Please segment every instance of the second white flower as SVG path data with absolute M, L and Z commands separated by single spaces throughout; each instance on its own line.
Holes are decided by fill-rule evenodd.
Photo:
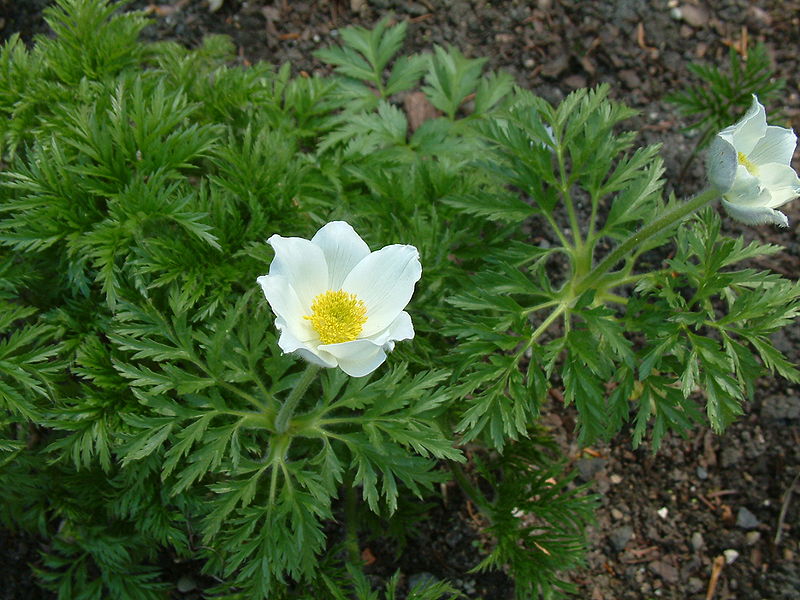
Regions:
M 790 164 L 798 139 L 791 129 L 767 125 L 765 110 L 754 95 L 751 107 L 739 122 L 722 130 L 711 143 L 708 156 L 708 174 L 711 184 L 721 192 L 723 207 L 732 217 L 749 225 L 772 223 L 788 227 L 788 220 L 785 214 L 775 209 L 800 195 L 800 180 Z

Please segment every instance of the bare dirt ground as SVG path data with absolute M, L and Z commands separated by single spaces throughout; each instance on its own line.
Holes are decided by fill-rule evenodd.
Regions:
M 277 64 L 289 61 L 297 72 L 329 72 L 311 55 L 314 50 L 336 43 L 339 30 L 349 25 L 370 26 L 387 14 L 409 22 L 408 51 L 431 50 L 434 44 L 457 46 L 469 57 L 489 56 L 489 68 L 510 71 L 521 85 L 556 103 L 574 88 L 608 82 L 614 97 L 641 111 L 630 127 L 640 130 L 642 144 L 661 142 L 670 186 L 679 196 L 694 193 L 705 185 L 700 160 L 681 176 L 683 162 L 695 143 L 681 128 L 687 124 L 662 97 L 691 83 L 688 62 L 725 63 L 731 45 L 742 52 L 759 40 L 766 44 L 779 75 L 787 79 L 781 108 L 788 124 L 800 130 L 800 92 L 795 76 L 800 70 L 800 0 L 607 0 L 585 1 L 555 0 L 503 1 L 459 0 L 228 0 L 213 14 L 205 0 L 135 0 L 130 7 L 149 10 L 155 20 L 145 35 L 151 39 L 174 39 L 195 47 L 207 32 L 232 35 L 242 64 L 262 59 Z M 684 439 L 669 438 L 655 457 L 647 448 L 632 451 L 629 437 L 624 431 L 609 446 L 581 449 L 574 445 L 573 413 L 554 402 L 544 417 L 582 475 L 603 496 L 597 524 L 591 531 L 587 567 L 569 575 L 587 600 L 667 599 L 714 600 L 788 600 L 800 598 L 800 388 L 764 378 L 744 417 L 721 436 L 697 430 Z M 399 562 L 379 539 L 363 539 L 364 554 L 376 579 L 399 568 L 409 581 L 427 574 L 452 580 L 470 598 L 501 600 L 512 597 L 508 581 L 502 574 L 467 574 L 480 558 L 479 522 L 454 488 L 447 505 L 434 507 L 428 520 L 414 525 L 417 530 Z M 27 563 L 37 564 L 37 540 L 0 531 L 0 598 L 10 600 L 46 597 L 35 590 Z M 756 265 L 795 278 L 800 270 L 800 200 L 784 208 L 793 227 L 744 229 L 726 220 L 729 231 L 785 246 L 786 251 Z M 47 31 L 40 12 L 46 0 L 0 0 L 0 40 L 17 31 L 26 39 Z M 774 343 L 798 363 L 799 323 L 777 336 Z M 176 599 L 194 597 L 175 592 Z

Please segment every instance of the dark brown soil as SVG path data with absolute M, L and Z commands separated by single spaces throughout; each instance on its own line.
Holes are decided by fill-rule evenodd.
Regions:
M 576 88 L 608 81 L 614 97 L 642 111 L 630 126 L 642 132 L 641 143 L 662 143 L 668 181 L 678 195 L 692 194 L 704 186 L 702 166 L 697 162 L 680 178 L 681 168 L 695 141 L 680 129 L 686 124 L 662 97 L 689 84 L 688 62 L 724 63 L 730 46 L 763 41 L 786 84 L 781 110 L 795 129 L 800 129 L 800 95 L 796 75 L 800 70 L 800 0 L 603 0 L 579 2 L 570 0 L 307 0 L 225 0 L 220 11 L 210 14 L 206 0 L 133 1 L 131 7 L 150 9 L 156 23 L 145 32 L 150 39 L 175 39 L 194 47 L 207 32 L 232 35 L 242 63 L 264 60 L 277 64 L 289 61 L 297 72 L 329 71 L 311 55 L 314 50 L 336 43 L 339 29 L 349 25 L 370 26 L 386 14 L 409 22 L 407 51 L 430 50 L 434 44 L 458 46 L 467 56 L 489 56 L 489 68 L 510 71 L 520 84 L 554 102 Z M 607 446 L 581 450 L 574 445 L 572 411 L 554 404 L 542 421 L 551 428 L 583 477 L 603 495 L 597 526 L 590 532 L 591 548 L 586 569 L 570 575 L 581 588 L 580 598 L 599 600 L 707 598 L 714 559 L 725 563 L 712 596 L 716 600 L 800 599 L 800 482 L 800 387 L 765 378 L 745 416 L 720 437 L 698 430 L 685 439 L 670 438 L 655 457 L 646 449 L 633 450 L 625 432 Z M 362 547 L 376 577 L 399 569 L 410 580 L 427 574 L 452 580 L 470 598 L 501 600 L 512 597 L 507 578 L 467 573 L 480 559 L 481 540 L 475 516 L 454 489 L 448 504 L 435 507 L 430 520 L 413 524 L 417 531 L 400 561 L 377 540 L 365 539 Z M 17 600 L 40 598 L 26 563 L 37 563 L 36 540 L 0 531 L 0 599 Z M 725 221 L 731 232 L 784 245 L 787 250 L 757 264 L 795 279 L 800 269 L 800 200 L 784 208 L 793 227 L 745 229 Z M 0 0 L 0 37 L 19 31 L 25 39 L 47 30 L 39 15 L 45 0 Z M 800 324 L 796 323 L 777 336 L 774 343 L 798 363 Z

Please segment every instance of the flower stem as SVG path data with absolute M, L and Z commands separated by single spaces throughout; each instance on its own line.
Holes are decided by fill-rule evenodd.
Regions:
M 288 429 L 289 422 L 293 415 L 299 402 L 319 372 L 320 367 L 309 363 L 300 377 L 286 400 L 285 400 L 278 413 L 275 420 L 275 431 L 280 434 L 285 433 Z
M 686 217 L 719 197 L 719 191 L 712 188 L 701 193 L 689 200 L 674 207 L 630 236 L 620 244 L 586 275 L 577 281 L 574 288 L 577 296 L 589 289 L 604 275 L 609 271 L 619 262 L 626 257 L 629 252 L 645 241 L 680 222 Z

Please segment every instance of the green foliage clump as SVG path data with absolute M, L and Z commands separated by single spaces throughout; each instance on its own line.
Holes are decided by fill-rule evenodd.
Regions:
M 137 37 L 147 19 L 104 0 L 59 0 L 46 14 L 55 36 L 38 38 L 30 50 L 14 37 L 0 49 L 0 402 L 0 522 L 38 532 L 49 541 L 37 570 L 40 584 L 67 598 L 167 598 L 177 584 L 165 565 L 187 563 L 207 577 L 203 593 L 214 598 L 457 598 L 460 593 L 446 582 L 430 581 L 407 590 L 398 571 L 381 590 L 372 589 L 359 558 L 359 523 L 370 521 L 392 534 L 410 503 L 435 499 L 442 483 L 455 478 L 486 517 L 489 546 L 476 569 L 505 569 L 514 579 L 518 598 L 563 597 L 572 590 L 560 572 L 580 563 L 595 499 L 577 486 L 536 421 L 548 391 L 557 387 L 579 413 L 581 443 L 612 436 L 631 419 L 636 443 L 705 422 L 720 431 L 736 416 L 759 374 L 770 370 L 796 382 L 797 370 L 769 343 L 769 335 L 797 317 L 800 288 L 776 275 L 735 265 L 778 248 L 729 239 L 711 210 L 687 217 L 708 202 L 665 200 L 658 147 L 634 148 L 635 134 L 618 130 L 633 111 L 609 99 L 606 88 L 573 93 L 556 107 L 514 86 L 509 75 L 483 72 L 484 62 L 438 46 L 431 54 L 400 56 L 405 24 L 345 29 L 342 46 L 317 54 L 336 68 L 333 77 L 292 77 L 290 65 L 236 67 L 230 41 L 214 36 L 192 51 L 173 43 L 142 44 Z M 273 317 L 255 282 L 274 257 L 265 240 L 275 233 L 305 237 L 336 218 L 350 221 L 373 248 L 397 241 L 417 246 L 425 273 L 410 307 L 417 337 L 398 346 L 387 364 L 367 378 L 351 378 L 333 369 L 316 377 L 278 349 Z M 419 89 L 440 114 L 412 131 L 396 95 Z M 652 265 L 652 250 L 674 240 L 675 256 Z M 467 442 L 478 446 L 465 470 Z

